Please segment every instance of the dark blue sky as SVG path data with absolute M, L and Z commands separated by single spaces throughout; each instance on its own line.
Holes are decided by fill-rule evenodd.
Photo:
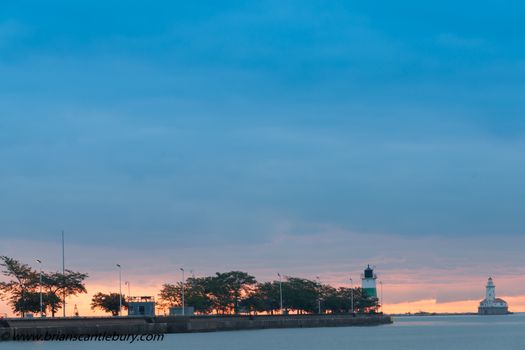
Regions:
M 513 311 L 525 310 L 524 202 L 525 194 L 525 52 L 524 5 L 519 1 L 258 1 L 153 1 L 82 1 L 1 1 L 0 9 L 0 253 L 31 263 L 42 258 L 46 270 L 60 269 L 60 230 L 66 230 L 66 267 L 90 273 L 89 292 L 115 290 L 117 262 L 136 290 L 154 295 L 162 283 L 178 281 L 181 266 L 200 275 L 229 270 L 246 270 L 264 281 L 275 279 L 278 272 L 347 286 L 351 275 L 356 282 L 365 264 L 374 264 L 385 285 L 385 302 L 428 301 L 480 300 L 488 275 L 496 278 L 499 296 L 517 296 Z M 78 305 L 89 310 L 88 297 Z M 466 311 L 451 305 L 449 311 Z M 0 302 L 0 313 L 8 309 Z
M 365 1 L 169 2 L 27 1 L 0 4 L 0 229 L 2 236 L 46 240 L 62 228 L 72 233 L 72 240 L 107 239 L 109 244 L 142 245 L 154 240 L 190 246 L 222 242 L 266 242 L 279 233 L 313 235 L 326 225 L 351 232 L 425 236 L 519 235 L 523 233 L 524 163 L 524 31 L 521 21 L 525 7 L 519 1 L 438 2 L 431 4 L 414 1 Z

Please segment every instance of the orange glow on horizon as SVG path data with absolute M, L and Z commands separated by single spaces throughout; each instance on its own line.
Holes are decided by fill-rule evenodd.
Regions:
M 400 303 L 390 304 L 385 303 L 383 309 L 384 313 L 393 314 L 416 313 L 420 311 L 434 313 L 473 313 L 477 312 L 478 307 L 480 300 L 468 300 L 438 303 L 435 299 L 425 300 L 409 301 Z M 502 299 L 506 300 L 509 305 L 509 311 L 514 312 L 525 312 L 525 295 L 521 296 L 514 296 L 510 297 L 502 296 Z
M 385 302 L 383 308 L 383 312 L 390 314 L 416 313 L 421 311 L 433 313 L 468 313 L 477 312 L 477 308 L 480 300 L 464 300 L 448 302 L 439 302 L 435 299 L 422 299 L 396 303 L 391 303 Z M 99 285 L 88 284 L 88 293 L 77 297 L 68 298 L 66 311 L 68 316 L 73 316 L 74 306 L 76 303 L 80 316 L 109 316 L 111 315 L 100 310 L 92 310 L 90 306 L 92 296 L 98 292 L 115 292 L 116 288 L 101 284 Z M 502 295 L 501 297 L 508 302 L 510 311 L 515 312 L 525 312 L 525 295 L 515 296 L 506 296 Z M 157 300 L 161 282 L 157 287 L 153 286 L 146 288 L 135 288 L 131 290 L 132 296 L 154 296 Z M 9 316 L 13 316 L 5 302 L 0 302 L 0 315 L 6 314 Z M 123 284 L 123 293 L 127 295 L 127 290 Z M 56 316 L 62 316 L 61 309 Z M 123 314 L 127 316 L 127 311 L 124 310 Z

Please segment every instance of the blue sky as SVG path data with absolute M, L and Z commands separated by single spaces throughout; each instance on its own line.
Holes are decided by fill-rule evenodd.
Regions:
M 47 242 L 56 240 L 58 231 L 65 229 L 72 244 L 130 249 L 167 247 L 228 247 L 234 244 L 265 245 L 282 236 L 321 240 L 332 232 L 344 235 L 380 235 L 405 242 L 392 254 L 401 257 L 415 248 L 405 244 L 412 239 L 463 239 L 483 242 L 476 249 L 491 251 L 487 238 L 497 236 L 513 245 L 523 233 L 525 98 L 525 52 L 522 16 L 525 6 L 519 1 L 436 2 L 404 1 L 294 1 L 108 2 L 4 1 L 0 6 L 0 231 L 4 240 L 26 239 Z M 509 246 L 507 258 L 497 262 L 502 268 L 518 255 L 518 250 Z M 344 253 L 332 263 L 342 263 Z

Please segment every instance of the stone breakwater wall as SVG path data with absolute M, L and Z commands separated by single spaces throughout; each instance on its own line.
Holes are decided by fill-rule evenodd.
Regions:
M 221 316 L 189 317 L 184 320 L 184 317 L 158 317 L 158 321 L 167 323 L 168 333 L 182 333 L 201 332 L 222 331 L 247 330 L 277 328 L 302 328 L 325 327 L 366 326 L 389 324 L 393 322 L 391 317 L 386 315 L 355 316 L 349 315 L 278 315 L 274 316 Z
M 0 320 L 0 341 L 14 340 L 18 336 L 26 335 L 47 336 L 54 335 L 85 336 L 89 335 L 96 336 L 108 335 L 184 333 L 264 329 L 275 328 L 302 328 L 325 327 L 369 326 L 393 323 L 391 316 L 385 315 L 362 315 L 354 316 L 348 315 L 292 315 L 238 316 L 169 316 L 147 317 L 107 317 L 73 318 L 39 319 L 8 319 Z

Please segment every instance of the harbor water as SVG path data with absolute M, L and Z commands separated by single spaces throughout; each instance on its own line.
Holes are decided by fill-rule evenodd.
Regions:
M 61 349 L 95 349 L 170 349 L 199 350 L 203 349 L 254 350 L 285 350 L 334 349 L 399 350 L 412 349 L 437 350 L 447 349 L 476 350 L 525 349 L 525 313 L 501 316 L 428 316 L 394 317 L 394 324 L 368 327 L 311 328 L 295 329 L 275 329 L 248 331 L 178 334 L 165 335 L 164 341 L 148 342 L 136 342 L 132 344 L 125 342 L 52 342 L 12 342 L 0 344 L 7 349 L 22 350 L 37 349 L 42 350 Z

